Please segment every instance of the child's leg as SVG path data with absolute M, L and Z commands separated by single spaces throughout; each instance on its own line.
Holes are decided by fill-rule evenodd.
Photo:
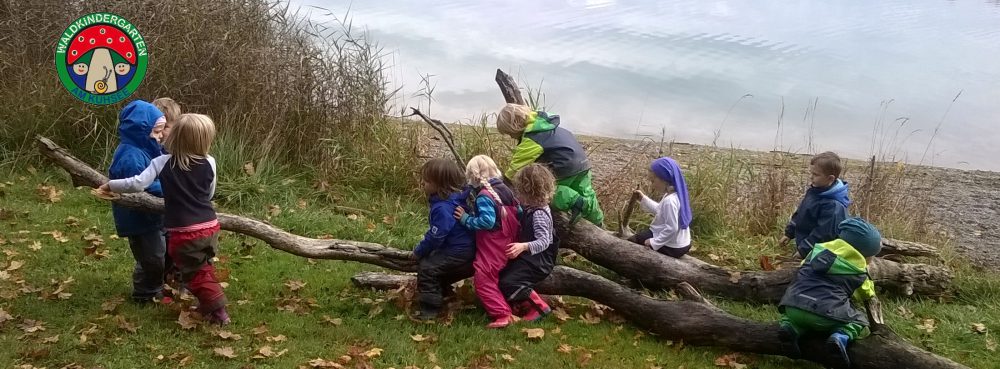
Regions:
M 547 274 L 541 272 L 522 257 L 512 260 L 501 272 L 498 284 L 510 307 L 519 309 L 519 314 L 526 320 L 536 321 L 551 311 L 549 307 L 532 288 L 535 284 L 547 278 Z
M 141 302 L 150 301 L 162 291 L 164 267 L 165 244 L 161 234 L 159 230 L 128 237 L 130 249 L 136 262 L 133 274 L 133 288 L 132 299 Z
M 426 315 L 436 315 L 443 305 L 443 288 L 448 285 L 464 278 L 458 278 L 471 276 L 472 273 L 461 273 L 471 268 L 471 259 L 458 257 L 438 252 L 434 252 L 420 260 L 417 274 L 420 309 Z
M 583 217 L 592 223 L 599 226 L 603 226 L 604 215 L 599 203 L 596 192 L 593 188 L 592 181 L 592 175 L 589 170 L 577 175 L 580 178 L 570 187 L 575 190 L 583 197 L 586 204 L 585 208 L 583 212 Z
M 657 250 L 659 253 L 675 258 L 680 258 L 687 254 L 690 250 L 690 245 L 682 248 L 676 248 L 668 247 L 664 246 Z
M 215 255 L 218 243 L 218 231 L 204 234 L 208 232 L 196 231 L 197 232 L 173 233 L 170 239 L 169 251 L 176 267 L 180 271 L 182 283 L 186 284 L 189 290 L 199 301 L 199 310 L 203 313 L 210 313 L 225 307 L 227 301 L 221 286 L 214 276 L 214 268 L 210 262 Z
M 498 286 L 499 276 L 499 270 L 492 268 L 477 268 L 474 277 L 474 286 L 477 294 L 489 316 L 494 320 L 508 318 L 511 316 L 511 309 L 505 300 Z
M 645 245 L 645 241 L 653 237 L 652 230 L 646 229 L 635 234 L 627 240 L 640 245 Z

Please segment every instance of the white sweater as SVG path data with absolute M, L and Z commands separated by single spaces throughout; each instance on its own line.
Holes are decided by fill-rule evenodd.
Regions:
M 642 207 L 647 211 L 656 215 L 649 227 L 654 237 L 649 241 L 654 250 L 658 250 L 662 247 L 681 248 L 689 246 L 691 242 L 690 228 L 683 229 L 679 229 L 679 211 L 680 205 L 677 193 L 671 193 L 664 196 L 659 203 L 656 202 L 644 195 L 641 201 Z

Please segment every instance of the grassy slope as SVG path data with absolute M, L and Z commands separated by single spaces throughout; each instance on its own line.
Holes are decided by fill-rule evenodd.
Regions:
M 221 267 L 231 271 L 227 291 L 235 324 L 225 329 L 243 336 L 239 341 L 224 341 L 203 327 L 182 331 L 177 323 L 177 312 L 169 307 L 122 304 L 108 318 L 100 305 L 106 301 L 129 296 L 131 263 L 126 241 L 110 237 L 115 232 L 107 204 L 90 196 L 86 190 L 70 188 L 64 174 L 42 170 L 38 173 L 17 172 L 1 189 L 0 240 L 2 267 L 16 260 L 25 263 L 0 282 L 0 306 L 15 318 L 0 324 L 0 368 L 23 364 L 53 368 L 76 362 L 84 367 L 131 368 L 141 365 L 175 368 L 182 357 L 191 356 L 187 368 L 286 368 L 300 366 L 315 358 L 335 359 L 354 350 L 356 357 L 347 367 L 359 364 L 358 353 L 377 347 L 385 350 L 371 361 L 373 367 L 467 367 L 526 368 L 548 367 L 709 368 L 726 350 L 690 347 L 641 334 L 634 328 L 605 321 L 592 326 L 575 317 L 590 310 L 586 303 L 571 304 L 573 319 L 561 324 L 551 318 L 538 325 L 548 333 L 540 342 L 529 342 L 520 328 L 489 332 L 481 327 L 486 321 L 481 310 L 462 310 L 451 326 L 418 324 L 397 318 L 405 312 L 389 301 L 391 294 L 362 291 L 349 286 L 349 277 L 359 271 L 379 268 L 353 263 L 330 261 L 314 262 L 270 249 L 261 243 L 225 232 L 220 251 L 226 257 Z M 316 237 L 327 234 L 409 248 L 424 230 L 425 208 L 420 201 L 402 196 L 388 196 L 338 189 L 338 204 L 376 210 L 371 219 L 354 220 L 326 209 L 326 195 L 311 188 L 304 178 L 288 183 L 251 179 L 222 185 L 222 195 L 229 188 L 257 194 L 225 200 L 223 210 L 260 218 L 269 217 L 269 205 L 278 205 L 283 210 L 270 221 L 293 232 Z M 959 297 L 949 302 L 887 300 L 887 315 L 893 328 L 911 340 L 974 367 L 991 367 L 993 353 L 986 349 L 992 336 L 973 333 L 969 324 L 982 322 L 993 330 L 1000 330 L 1000 276 L 978 273 L 963 267 L 958 272 Z M 773 307 L 718 301 L 728 311 L 753 319 L 772 320 L 778 317 Z M 82 238 L 92 226 L 101 235 L 111 256 L 100 260 L 84 256 Z M 296 295 L 315 299 L 318 306 L 301 315 L 278 310 L 280 297 Z M 750 356 L 739 359 L 753 368 L 815 367 L 781 358 Z M 705 242 L 702 249 L 728 248 L 717 252 L 736 262 L 757 254 L 753 247 L 728 246 L 721 242 Z M 73 295 L 64 300 L 39 298 L 54 289 L 51 280 L 62 281 L 74 278 L 65 290 Z M 63 191 L 60 202 L 50 203 L 36 193 L 40 183 L 48 183 Z M 251 357 L 264 345 L 287 351 L 282 357 L 256 360 Z M 25 319 L 41 320 L 46 330 L 28 334 L 21 329 Z M 937 329 L 930 335 L 914 327 L 923 318 L 935 318 Z M 213 353 L 213 348 L 234 347 L 236 358 L 227 360 Z M 307 285 L 294 295 L 284 283 L 290 280 L 301 280 Z M 118 327 L 117 314 L 138 328 L 135 334 Z M 256 337 L 251 331 L 266 322 L 270 333 Z M 22 293 L 19 278 L 27 286 L 42 288 L 42 292 Z M 81 343 L 81 333 L 94 323 L 99 329 L 87 334 L 87 343 Z M 286 335 L 288 341 L 266 342 L 264 336 Z M 48 231 L 61 231 L 68 241 L 59 243 Z M 324 315 L 343 320 L 339 326 L 324 322 Z M 410 335 L 433 336 L 431 341 L 417 342 Z M 561 343 L 575 348 L 569 354 L 557 351 Z M 912 312 L 914 317 L 904 317 L 897 306 Z M 57 343 L 44 343 L 43 339 L 59 335 Z M 80 219 L 77 225 L 66 224 L 68 216 Z M 36 251 L 29 248 L 37 240 L 42 247 Z

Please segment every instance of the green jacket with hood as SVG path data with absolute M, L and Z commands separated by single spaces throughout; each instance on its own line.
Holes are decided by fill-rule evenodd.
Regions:
M 864 313 L 854 308 L 850 300 L 864 301 L 875 297 L 874 284 L 867 274 L 867 263 L 865 257 L 843 239 L 837 239 L 832 241 L 815 245 L 800 267 L 795 280 L 788 288 L 780 302 L 779 310 L 783 312 L 785 307 L 794 307 L 834 320 L 846 323 L 856 323 L 868 326 L 868 321 Z
M 557 179 L 562 179 L 574 176 L 590 169 L 589 160 L 582 146 L 569 131 L 559 126 L 559 116 L 537 111 L 530 114 L 523 134 L 514 150 L 509 168 L 505 174 L 506 178 L 511 178 L 524 167 L 536 162 L 548 165 Z

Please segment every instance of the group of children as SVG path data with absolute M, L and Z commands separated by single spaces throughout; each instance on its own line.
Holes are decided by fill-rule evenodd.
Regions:
M 414 317 L 421 320 L 435 319 L 453 290 L 451 284 L 473 276 L 475 291 L 491 319 L 488 328 L 508 327 L 517 315 L 528 322 L 540 319 L 552 310 L 532 287 L 552 273 L 560 244 L 554 228 L 552 210 L 567 212 L 574 223 L 579 216 L 601 227 L 604 217 L 592 185 L 591 167 L 584 148 L 569 131 L 561 127 L 559 117 L 518 104 L 508 104 L 497 114 L 497 130 L 518 140 L 506 173 L 484 154 L 471 159 L 464 169 L 450 160 L 432 159 L 421 167 L 422 187 L 430 202 L 429 229 L 412 253 L 418 261 L 419 310 Z M 119 235 L 128 238 L 136 263 L 133 279 L 133 298 L 140 302 L 162 299 L 164 278 L 177 272 L 183 285 L 198 299 L 199 310 L 211 320 L 223 324 L 229 323 L 224 293 L 215 278 L 211 261 L 217 252 L 219 224 L 211 203 L 216 184 L 215 160 L 208 154 L 215 132 L 213 121 L 203 114 L 180 114 L 180 107 L 170 99 L 158 99 L 151 103 L 136 100 L 122 109 L 119 127 L 121 141 L 109 170 L 111 181 L 99 188 L 106 192 L 145 192 L 164 198 L 165 215 L 152 215 L 113 205 L 113 212 Z M 848 217 L 848 185 L 839 178 L 843 170 L 839 156 L 829 152 L 814 156 L 810 163 L 811 185 L 785 230 L 781 245 L 794 241 L 796 252 L 803 260 L 796 278 L 781 301 L 781 338 L 791 352 L 798 353 L 798 337 L 813 332 L 827 332 L 829 347 L 849 364 L 846 345 L 864 335 L 868 321 L 850 302 L 851 296 L 863 299 L 874 297 L 873 282 L 867 277 L 867 261 L 881 250 L 881 237 L 877 229 L 861 219 Z M 693 213 L 685 179 L 678 161 L 664 156 L 653 161 L 648 169 L 651 186 L 659 202 L 636 189 L 632 197 L 654 216 L 649 228 L 629 240 L 676 259 L 690 252 Z
M 181 114 L 179 105 L 170 98 L 160 98 L 151 103 L 139 100 L 128 103 L 119 115 L 119 145 L 115 152 L 109 171 L 110 181 L 100 186 L 97 191 L 105 193 L 145 192 L 164 199 L 165 215 L 145 213 L 117 205 L 111 207 L 118 235 L 127 238 L 135 261 L 132 298 L 139 303 L 170 300 L 164 294 L 163 283 L 178 275 L 182 286 L 198 299 L 198 310 L 210 321 L 227 325 L 230 321 L 226 308 L 226 299 L 221 286 L 215 278 L 212 263 L 218 248 L 218 234 L 220 227 L 211 201 L 216 187 L 216 166 L 214 158 L 208 154 L 215 135 L 215 124 L 208 116 L 199 114 Z

